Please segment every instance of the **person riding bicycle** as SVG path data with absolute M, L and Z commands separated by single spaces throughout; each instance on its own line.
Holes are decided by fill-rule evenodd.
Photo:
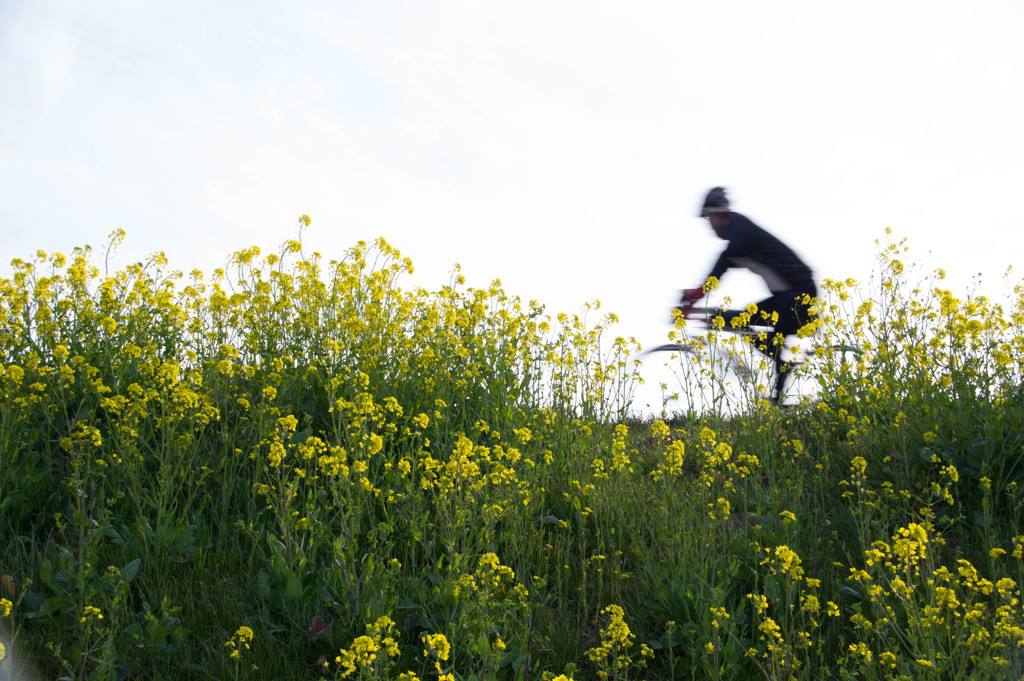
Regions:
M 717 186 L 708 191 L 699 215 L 707 219 L 716 235 L 729 242 L 701 287 L 684 290 L 677 310 L 686 318 L 694 318 L 693 305 L 704 297 L 708 279 L 718 280 L 730 267 L 745 267 L 763 278 L 772 295 L 757 304 L 757 312 L 750 317 L 749 325 L 769 328 L 771 332 L 766 342 L 754 346 L 774 361 L 777 378 L 771 401 L 778 405 L 786 378 L 793 365 L 782 360 L 783 338 L 794 334 L 817 316 L 810 310 L 811 301 L 818 296 L 811 269 L 788 246 L 743 215 L 730 210 L 730 202 L 723 187 Z M 710 318 L 721 316 L 729 329 L 733 319 L 748 313 L 744 310 L 710 310 L 705 313 Z M 777 314 L 774 323 L 770 321 Z

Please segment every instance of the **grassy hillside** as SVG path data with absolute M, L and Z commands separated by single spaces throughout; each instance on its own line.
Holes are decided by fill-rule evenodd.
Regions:
M 806 368 L 818 398 L 794 410 L 771 409 L 757 393 L 730 394 L 719 380 L 724 354 L 680 363 L 681 380 L 710 397 L 705 409 L 651 420 L 630 416 L 636 343 L 609 335 L 614 315 L 555 316 L 505 293 L 500 286 L 467 288 L 456 270 L 450 285 L 433 292 L 402 288 L 411 264 L 384 241 L 353 246 L 341 261 L 327 263 L 295 242 L 264 258 L 256 248 L 235 253 L 230 271 L 181 276 L 160 256 L 103 276 L 89 248 L 13 262 L 13 276 L 0 284 L 0 678 L 241 678 L 476 679 L 1019 678 L 1024 672 L 1022 485 L 1024 290 L 1018 287 L 1007 305 L 942 290 L 941 272 L 924 276 L 903 266 L 903 244 L 881 244 L 876 283 L 824 282 L 820 327 L 802 346 L 857 345 L 862 354 L 820 352 Z M 738 339 L 732 352 L 757 357 Z

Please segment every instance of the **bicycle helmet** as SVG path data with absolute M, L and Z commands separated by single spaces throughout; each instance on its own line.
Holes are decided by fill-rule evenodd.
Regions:
M 730 204 L 725 191 L 725 187 L 717 186 L 708 191 L 699 215 L 701 217 L 707 217 L 710 213 L 728 212 Z

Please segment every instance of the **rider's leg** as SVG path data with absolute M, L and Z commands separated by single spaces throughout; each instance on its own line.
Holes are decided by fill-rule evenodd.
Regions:
M 771 400 L 773 405 L 777 405 L 782 399 L 786 382 L 796 365 L 782 359 L 785 337 L 796 334 L 804 325 L 813 319 L 804 300 L 816 298 L 817 290 L 812 281 L 808 285 L 771 296 L 757 304 L 758 310 L 755 316 L 759 317 L 767 322 L 774 320 L 774 333 L 768 339 L 767 347 L 758 348 L 774 359 L 776 379 Z
M 777 322 L 784 322 L 788 319 L 783 314 L 773 315 L 778 312 L 779 302 L 775 296 L 757 304 L 758 312 L 751 316 L 746 310 L 730 310 L 718 308 L 711 308 L 706 311 L 706 318 L 709 323 L 717 317 L 724 319 L 724 330 L 731 330 L 752 326 L 764 333 L 754 340 L 752 346 L 772 362 L 775 372 L 775 380 L 770 399 L 773 406 L 778 404 L 787 375 L 792 372 L 793 364 L 782 360 L 782 353 L 784 346 L 784 336 L 779 335 L 778 329 L 770 326 L 773 319 Z M 749 321 L 741 327 L 733 327 L 733 320 L 740 318 L 744 315 L 750 317 Z M 767 315 L 761 314 L 762 309 Z
M 785 337 L 776 330 L 772 330 L 763 341 L 755 343 L 754 347 L 771 359 L 775 370 L 775 380 L 770 399 L 772 405 L 777 405 L 782 398 L 785 381 L 793 368 L 793 364 L 782 359 Z
M 786 381 L 796 365 L 782 359 L 785 337 L 796 334 L 799 329 L 814 318 L 804 301 L 817 297 L 817 290 L 813 281 L 809 281 L 805 285 L 779 293 L 757 303 L 757 310 L 751 315 L 745 310 L 732 310 L 716 308 L 706 310 L 706 319 L 709 323 L 717 317 L 722 317 L 725 330 L 734 330 L 733 320 L 749 314 L 749 321 L 744 325 L 765 329 L 767 334 L 763 341 L 754 342 L 754 347 L 772 360 L 776 374 L 771 400 L 773 405 L 777 405 L 782 398 Z
M 775 362 L 776 372 L 776 383 L 771 401 L 776 407 L 783 398 L 784 394 L 785 383 L 796 366 L 795 362 L 783 361 L 780 356 Z

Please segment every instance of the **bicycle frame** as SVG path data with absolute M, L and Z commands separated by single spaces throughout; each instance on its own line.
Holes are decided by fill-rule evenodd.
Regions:
M 775 382 L 768 378 L 774 370 L 770 353 L 754 348 L 754 342 L 767 343 L 784 342 L 783 338 L 775 339 L 773 327 L 759 325 L 717 328 L 712 320 L 721 314 L 722 310 L 708 309 L 678 308 L 685 319 L 700 322 L 701 326 L 688 334 L 682 342 L 664 344 L 644 351 L 644 355 L 662 352 L 680 353 L 681 367 L 687 377 L 676 376 L 691 389 L 695 387 L 701 391 L 701 398 L 706 404 L 709 392 L 712 408 L 722 408 L 724 402 L 748 405 L 770 397 Z M 812 358 L 829 353 L 861 353 L 859 348 L 843 344 L 817 346 L 804 351 L 782 348 L 790 357 L 785 363 L 789 386 L 778 399 L 780 406 L 786 398 L 806 397 L 806 390 L 794 390 L 799 383 L 804 368 Z M 730 390 L 729 373 L 738 379 L 738 391 Z M 739 349 L 734 338 L 750 338 Z M 683 362 L 682 355 L 690 355 L 691 362 Z M 727 311 L 735 316 L 738 311 Z

